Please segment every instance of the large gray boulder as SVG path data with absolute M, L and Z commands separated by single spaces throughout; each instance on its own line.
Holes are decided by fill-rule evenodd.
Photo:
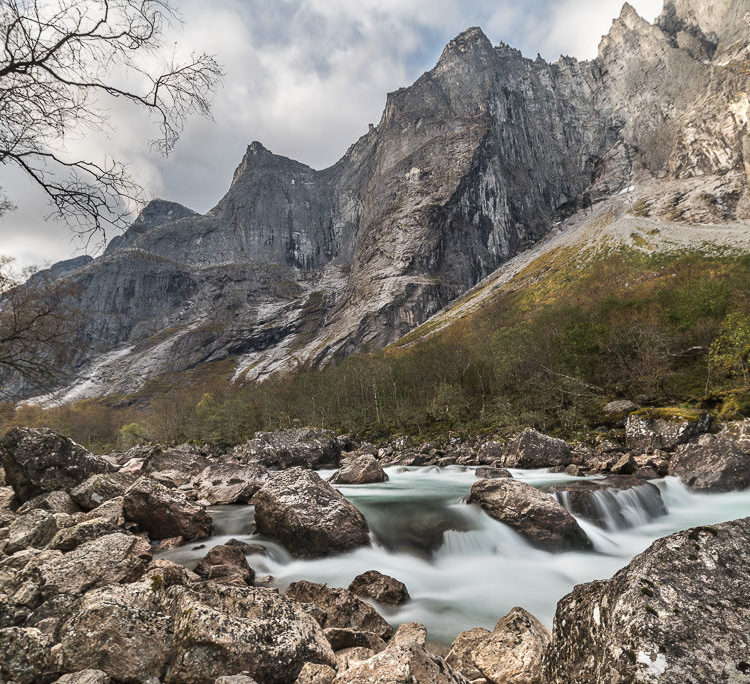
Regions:
M 750 573 L 750 566 L 745 562 L 750 544 L 750 517 L 732 522 L 694 528 L 659 539 L 610 579 L 579 585 L 558 603 L 551 644 L 546 657 L 546 672 L 551 682 L 577 684 L 581 682 L 652 682 L 662 684 L 682 684 L 686 682 L 740 682 L 750 680 Z
M 499 620 L 493 631 L 487 638 L 476 645 L 470 656 L 474 665 L 491 684 L 530 684 L 543 681 L 543 658 L 550 639 L 550 631 L 532 615 L 520 607 L 514 607 L 510 612 Z
M 195 568 L 194 572 L 201 577 L 208 579 L 212 579 L 225 584 L 253 584 L 255 574 L 248 564 L 244 552 L 240 547 L 227 545 L 217 545 L 211 549 Z
M 245 464 L 231 463 L 210 464 L 193 479 L 192 484 L 197 498 L 211 505 L 247 504 L 252 497 L 268 479 L 268 472 L 266 468 L 256 463 Z
M 318 624 L 301 609 L 272 590 L 247 587 L 218 585 L 212 582 L 193 584 L 188 588 L 179 584 L 169 586 L 152 578 L 146 581 L 99 588 L 88 592 L 60 629 L 61 641 L 59 658 L 66 672 L 96 667 L 118 681 L 145 681 L 153 677 L 171 684 L 214 682 L 217 678 L 245 672 L 260 683 L 279 684 L 293 681 L 306 662 L 332 665 L 335 661 L 332 649 Z
M 669 474 L 677 477 L 693 490 L 722 492 L 750 488 L 750 449 L 742 449 L 739 440 L 730 439 L 725 435 L 704 434 L 699 437 L 697 442 L 680 446 L 670 461 Z
M 334 654 L 319 625 L 299 607 L 272 590 L 252 587 L 227 586 L 205 583 L 188 588 L 174 587 L 167 591 L 173 595 L 171 614 L 174 618 L 174 655 L 163 681 L 171 684 L 213 681 L 216 677 L 244 672 L 263 684 L 285 684 L 294 680 L 306 662 L 334 666 Z
M 12 554 L 27 547 L 44 548 L 56 534 L 59 528 L 57 517 L 48 511 L 41 509 L 36 509 L 15 518 L 9 527 L 7 553 Z
M 524 468 L 544 468 L 567 465 L 571 462 L 572 457 L 570 448 L 565 441 L 544 434 L 530 428 L 528 428 L 508 443 L 504 460 L 505 467 Z
M 207 537 L 212 533 L 213 523 L 205 508 L 189 501 L 182 493 L 170 489 L 146 476 L 140 478 L 125 491 L 123 498 L 123 511 L 126 519 L 139 524 L 149 535 L 152 539 L 163 539 L 182 536 L 185 540 L 195 540 Z
M 18 427 L 10 430 L 0 440 L 0 452 L 7 482 L 15 491 L 17 499 L 22 503 L 38 495 L 58 490 L 70 490 L 93 474 L 111 472 L 115 470 L 114 466 L 104 459 L 93 455 L 83 447 L 72 440 L 48 429 L 42 428 L 26 428 Z
M 318 468 L 338 466 L 342 448 L 341 442 L 330 432 L 305 428 L 293 429 L 262 433 L 257 433 L 254 438 L 232 450 L 230 456 L 244 463 L 258 463 L 269 468 L 287 469 L 293 467 Z
M 384 482 L 388 480 L 388 476 L 380 465 L 378 461 L 373 455 L 366 454 L 342 460 L 341 466 L 337 472 L 331 478 L 330 482 L 334 484 L 353 485 Z
M 365 660 L 352 660 L 346 669 L 340 668 L 334 682 L 338 684 L 406 684 L 428 682 L 432 684 L 469 684 L 469 680 L 455 670 L 442 658 L 427 651 L 425 647 L 426 631 L 423 626 L 416 623 L 407 623 L 400 627 L 386 648 Z
M 17 508 L 16 513 L 20 515 L 35 509 L 40 509 L 54 513 L 62 513 L 72 515 L 81 511 L 79 507 L 67 492 L 60 490 L 45 493 L 30 499 Z
M 294 557 L 319 557 L 346 551 L 370 544 L 368 527 L 363 515 L 337 491 L 316 473 L 302 468 L 293 468 L 286 471 L 275 473 L 253 498 L 257 531 L 280 541 Z
M 503 479 L 479 480 L 473 484 L 468 502 L 478 504 L 493 518 L 509 526 L 525 538 L 533 545 L 548 551 L 561 551 L 591 548 L 591 543 L 583 530 L 573 517 L 556 499 L 526 483 L 514 479 L 502 478 Z
M 688 442 L 709 429 L 710 425 L 710 416 L 707 412 L 695 410 L 661 408 L 663 409 L 642 409 L 629 415 L 626 424 L 626 442 L 630 451 L 643 453 L 658 450 L 671 451 L 680 445 Z
M 349 590 L 341 588 L 330 588 L 323 584 L 301 580 L 290 584 L 286 592 L 286 597 L 300 604 L 316 607 L 314 611 L 322 627 L 328 628 L 335 627 L 352 629 L 361 631 L 372 632 L 382 639 L 386 640 L 392 636 L 393 629 L 377 611 L 367 603 L 358 598 Z
M 489 638 L 492 633 L 488 630 L 480 627 L 476 627 L 458 634 L 454 640 L 446 657 L 446 662 L 457 671 L 470 680 L 474 680 L 483 678 L 482 674 L 474 663 L 472 656 L 474 650 Z

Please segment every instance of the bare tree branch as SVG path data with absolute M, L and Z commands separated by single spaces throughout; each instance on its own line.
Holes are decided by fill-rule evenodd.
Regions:
M 141 190 L 122 163 L 112 160 L 98 162 L 69 158 L 60 149 L 70 133 L 86 127 L 101 129 L 108 124 L 107 99 L 123 99 L 148 112 L 156 121 L 160 133 L 151 143 L 164 154 L 170 153 L 183 131 L 186 120 L 195 113 L 209 118 L 212 98 L 224 72 L 213 56 L 204 53 L 194 54 L 182 63 L 173 56 L 162 61 L 159 69 L 148 66 L 162 50 L 165 29 L 180 19 L 168 0 L 0 0 L 0 35 L 4 43 L 0 59 L 0 163 L 18 167 L 44 190 L 56 214 L 80 233 L 103 233 L 108 226 L 126 227 L 132 206 L 141 200 Z M 12 205 L 0 202 L 0 215 Z

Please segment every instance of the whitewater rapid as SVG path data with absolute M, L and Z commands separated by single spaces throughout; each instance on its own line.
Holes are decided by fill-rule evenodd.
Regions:
M 341 555 L 317 560 L 294 560 L 281 546 L 258 535 L 249 534 L 253 520 L 253 506 L 225 506 L 208 509 L 214 518 L 216 533 L 211 539 L 158 554 L 191 567 L 213 546 L 233 538 L 265 546 L 269 555 L 250 555 L 247 560 L 258 576 L 272 575 L 274 585 L 282 590 L 299 578 L 345 588 L 358 573 L 375 569 L 405 582 L 412 599 L 399 608 L 377 607 L 394 625 L 413 620 L 427 625 L 431 639 L 450 643 L 457 633 L 477 626 L 491 628 L 512 606 L 522 606 L 551 627 L 557 602 L 577 584 L 610 577 L 658 538 L 689 527 L 736 519 L 750 515 L 750 490 L 718 494 L 695 494 L 673 477 L 651 481 L 659 488 L 668 514 L 651 519 L 647 503 L 629 493 L 618 500 L 631 527 L 620 529 L 612 522 L 604 529 L 577 518 L 594 544 L 594 551 L 550 553 L 533 548 L 508 527 L 490 518 L 478 507 L 462 503 L 476 479 L 473 468 L 454 466 L 443 468 L 432 467 L 388 468 L 389 482 L 337 488 L 363 512 L 373 533 L 373 546 Z M 593 479 L 573 477 L 536 470 L 511 470 L 513 477 L 536 486 Z M 326 480 L 334 471 L 319 471 Z

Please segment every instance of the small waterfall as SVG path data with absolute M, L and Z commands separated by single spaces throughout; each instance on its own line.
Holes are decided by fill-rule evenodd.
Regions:
M 644 483 L 621 489 L 603 487 L 599 488 L 573 489 L 554 492 L 558 502 L 572 514 L 584 518 L 605 529 L 611 531 L 640 527 L 668 513 L 659 489 L 653 483 L 645 482 Z

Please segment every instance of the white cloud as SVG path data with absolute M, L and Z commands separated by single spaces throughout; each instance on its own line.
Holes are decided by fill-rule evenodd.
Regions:
M 163 196 L 204 212 L 218 200 L 227 187 L 247 144 L 256 138 L 272 150 L 320 168 L 332 164 L 381 114 L 387 92 L 408 84 L 435 63 L 446 41 L 471 25 L 481 25 L 493 42 L 503 41 L 520 48 L 525 55 L 553 60 L 561 53 L 583 58 L 594 57 L 600 37 L 620 10 L 621 0 L 427 0 L 218 0 L 180 0 L 184 23 L 170 38 L 178 51 L 189 48 L 215 53 L 228 73 L 214 106 L 215 123 L 198 119 L 190 121 L 171 159 L 162 159 L 147 145 L 154 132 L 146 116 L 117 101 L 111 110 L 113 124 L 110 133 L 89 132 L 69 142 L 68 149 L 97 156 L 103 154 L 128 161 L 136 178 L 151 196 Z M 0 185 L 7 189 L 20 209 L 0 219 L 0 254 L 10 254 L 25 264 L 68 258 L 77 251 L 64 227 L 41 220 L 48 210 L 38 194 L 17 176 L 0 167 Z M 649 21 L 658 13 L 662 0 L 630 0 Z

